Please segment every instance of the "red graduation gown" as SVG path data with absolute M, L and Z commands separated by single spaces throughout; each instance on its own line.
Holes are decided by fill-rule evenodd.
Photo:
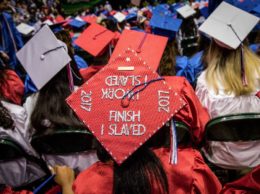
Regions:
M 24 85 L 22 81 L 18 76 L 15 71 L 11 70 L 6 70 L 5 73 L 5 82 L 1 85 L 0 86 L 1 95 L 7 100 L 13 103 L 18 104 L 20 105 L 24 94 Z
M 220 194 L 221 186 L 217 178 L 204 162 L 202 157 L 199 152 L 191 148 L 178 149 L 178 165 L 173 165 L 169 164 L 169 158 L 170 150 L 166 148 L 155 149 L 154 151 L 157 156 L 161 161 L 165 171 L 168 179 L 169 189 L 169 194 Z M 73 189 L 75 194 L 112 194 L 113 190 L 113 163 L 107 163 L 97 162 L 78 176 L 73 185 Z M 158 194 L 158 188 L 155 184 L 152 190 L 152 194 Z
M 17 192 L 12 190 L 11 187 L 7 187 L 2 191 L 0 193 L 3 194 L 33 194 L 33 192 L 29 191 L 21 190 L 23 191 L 17 191 Z
M 220 194 L 259 194 L 260 192 L 260 165 L 259 165 L 256 167 L 249 173 L 243 177 L 231 183 L 226 184 Z
M 194 144 L 199 144 L 202 140 L 204 136 L 205 132 L 205 127 L 210 118 L 208 113 L 206 109 L 203 107 L 195 93 L 194 90 L 187 80 L 183 77 L 171 76 L 164 76 L 165 80 L 168 84 L 171 87 L 182 96 L 187 105 L 178 112 L 174 117 L 175 120 L 185 122 L 188 126 L 190 128 Z

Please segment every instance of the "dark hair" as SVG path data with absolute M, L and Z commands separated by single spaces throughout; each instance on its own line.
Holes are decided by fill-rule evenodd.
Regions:
M 14 127 L 14 122 L 10 114 L 9 113 L 9 112 L 3 105 L 1 101 L 0 100 L 0 127 L 3 127 L 5 129 L 13 129 Z M 1 100 L 1 96 L 0 99 Z
M 69 31 L 65 30 L 62 30 L 54 34 L 58 39 L 62 41 L 66 44 L 68 49 L 68 53 L 72 61 L 70 63 L 72 71 L 73 78 L 75 86 L 76 85 L 82 85 L 84 81 L 80 73 L 79 72 L 77 65 L 74 59 L 74 49 L 71 40 L 70 36 Z
M 163 128 L 158 132 L 149 140 L 133 154 L 122 164 L 120 166 L 114 163 L 114 179 L 113 194 L 150 194 L 155 184 L 156 184 L 156 187 L 160 189 L 160 194 L 167 194 L 169 193 L 167 177 L 160 160 L 150 148 L 153 147 L 162 147 L 168 144 L 167 140 L 165 140 L 169 138 L 169 128 Z M 112 160 L 111 156 L 108 153 L 99 143 L 97 149 L 97 154 L 100 161 L 105 162 Z
M 103 26 L 107 28 L 107 29 L 112 31 L 113 32 L 119 31 L 118 30 L 117 26 L 116 21 L 115 21 L 112 19 L 104 19 L 101 21 L 101 25 L 105 25 Z
M 45 132 L 49 128 L 53 129 L 62 128 L 83 128 L 83 124 L 78 120 L 71 109 L 70 109 L 65 100 L 71 93 L 69 86 L 69 81 L 67 75 L 67 71 L 66 66 L 40 90 L 38 98 L 31 117 L 31 123 L 32 127 L 36 130 L 36 133 L 41 133 Z
M 54 76 L 44 87 L 40 90 L 38 98 L 31 117 L 31 123 L 32 127 L 36 130 L 36 133 L 43 133 L 50 132 L 53 130 L 61 128 L 64 129 L 68 129 L 73 128 L 82 129 L 84 128 L 82 122 L 79 121 L 71 109 L 70 109 L 65 100 L 71 93 L 69 86 L 69 82 L 67 70 L 67 67 L 64 67 L 61 71 Z M 57 38 L 66 43 L 70 55 L 73 55 L 73 50 L 70 42 L 68 38 L 68 32 L 64 31 L 56 33 Z M 78 71 L 77 67 L 75 67 L 74 73 Z M 73 70 L 73 65 L 71 65 L 71 66 Z M 73 56 L 70 57 L 73 58 Z
M 176 58 L 177 49 L 175 49 L 175 45 L 174 42 L 168 42 L 163 54 L 162 58 L 160 62 L 159 69 L 159 74 L 162 76 L 172 76 L 176 75 L 176 71 L 175 68 L 176 62 L 175 58 Z

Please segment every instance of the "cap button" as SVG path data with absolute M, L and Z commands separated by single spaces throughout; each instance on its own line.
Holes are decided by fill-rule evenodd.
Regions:
M 40 58 L 42 60 L 44 60 L 45 56 L 43 55 L 41 55 Z
M 128 98 L 123 98 L 121 101 L 121 105 L 123 108 L 127 108 L 128 107 L 130 102 Z
M 136 51 L 137 53 L 141 53 L 141 49 L 139 47 Z

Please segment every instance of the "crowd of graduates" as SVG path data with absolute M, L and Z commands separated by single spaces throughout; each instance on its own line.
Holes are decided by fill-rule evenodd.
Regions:
M 206 137 L 206 125 L 212 120 L 221 116 L 249 113 L 260 115 L 260 0 L 194 1 L 142 1 L 102 2 L 91 8 L 79 10 L 75 15 L 65 16 L 60 1 L 50 0 L 43 1 L 17 0 L 8 1 L 2 0 L 0 4 L 0 193 L 45 193 L 84 194 L 88 193 L 141 194 L 193 193 L 210 194 L 260 194 L 260 140 L 230 142 L 208 141 Z M 25 154 L 14 159 L 8 160 L 1 156 L 7 153 L 6 142 L 11 142 L 22 149 Z M 176 128 L 180 124 L 188 129 L 189 139 L 177 145 Z M 53 137 L 60 133 L 71 134 L 69 141 L 63 139 L 50 143 L 47 137 Z M 75 146 L 84 147 L 86 143 L 89 149 L 70 152 Z M 224 173 L 236 173 L 232 178 L 225 179 Z M 83 132 L 85 139 L 77 138 Z M 60 148 L 55 151 L 55 144 Z

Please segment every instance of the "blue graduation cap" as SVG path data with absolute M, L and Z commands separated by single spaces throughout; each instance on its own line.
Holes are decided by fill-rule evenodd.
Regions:
M 105 10 L 104 10 L 100 13 L 106 16 L 110 15 L 109 14 L 109 11 Z
M 258 4 L 251 12 L 258 17 L 260 17 L 260 4 Z
M 206 19 L 209 15 L 209 8 L 208 7 L 204 7 L 200 9 L 200 11 L 201 15 L 205 17 Z
M 173 39 L 175 37 L 176 31 L 177 33 L 182 23 L 182 20 L 180 19 L 175 18 L 171 15 L 159 14 L 153 14 L 153 15 L 150 21 L 150 26 L 154 29 L 152 29 L 154 34 L 156 34 L 168 37 L 169 39 Z
M 51 25 L 50 27 L 53 33 L 55 33 L 59 32 L 63 30 L 63 27 L 60 25 Z
M 185 5 L 182 3 L 175 3 L 171 5 L 169 9 L 170 9 L 171 12 L 176 13 L 177 13 L 177 9 Z
M 87 23 L 85 21 L 81 21 L 76 19 L 73 19 L 69 24 L 70 26 L 76 29 L 80 29 L 84 27 Z
M 154 14 L 159 13 L 164 13 L 165 11 L 169 11 L 170 6 L 167 4 L 160 4 L 156 6 L 152 9 L 152 13 Z
M 130 13 L 126 16 L 125 20 L 128 21 L 136 20 L 137 18 L 137 14 L 135 13 Z
M 260 0 L 224 0 L 227 2 L 245 11 L 250 12 L 256 7 L 260 4 Z

